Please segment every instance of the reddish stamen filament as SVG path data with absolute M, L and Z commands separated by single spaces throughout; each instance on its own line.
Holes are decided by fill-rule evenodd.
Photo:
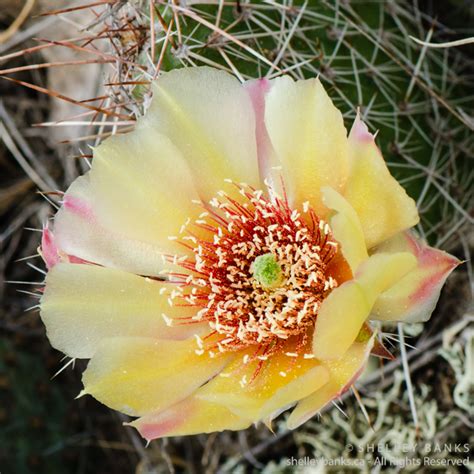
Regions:
M 267 195 L 246 185 L 236 185 L 241 197 L 238 201 L 220 191 L 219 198 L 212 199 L 208 208 L 193 224 L 199 228 L 199 232 L 191 233 L 183 226 L 184 236 L 177 239 L 193 252 L 193 259 L 172 259 L 186 270 L 187 274 L 171 274 L 182 283 L 181 289 L 171 296 L 174 305 L 196 306 L 196 315 L 191 319 L 197 322 L 207 321 L 212 331 L 196 352 L 204 354 L 204 343 L 206 351 L 236 351 L 255 344 L 258 353 L 268 355 L 278 349 L 290 338 L 297 337 L 299 341 L 297 347 L 303 349 L 314 326 L 320 304 L 337 283 L 327 272 L 328 264 L 337 252 L 338 245 L 333 239 L 329 225 L 319 218 L 306 202 L 301 212 L 290 208 L 286 199 L 278 198 L 270 188 Z M 256 258 L 269 253 L 279 265 L 282 275 L 281 284 L 271 288 L 265 287 L 252 275 L 252 265 Z

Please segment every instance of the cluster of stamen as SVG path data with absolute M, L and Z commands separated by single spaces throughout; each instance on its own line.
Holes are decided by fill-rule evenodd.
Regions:
M 183 226 L 180 237 L 175 237 L 192 252 L 193 258 L 173 259 L 187 271 L 173 276 L 181 283 L 170 298 L 172 305 L 196 306 L 196 313 L 191 319 L 196 322 L 207 322 L 212 329 L 211 334 L 214 347 L 221 351 L 238 350 L 255 344 L 262 348 L 261 357 L 267 355 L 285 341 L 294 336 L 299 337 L 303 347 L 315 322 L 321 302 L 337 284 L 336 280 L 327 274 L 328 264 L 337 252 L 337 243 L 333 240 L 329 225 L 318 217 L 307 202 L 300 211 L 290 208 L 286 197 L 280 198 L 269 188 L 266 197 L 262 190 L 256 190 L 247 185 L 231 183 L 239 192 L 230 195 L 222 192 L 213 198 L 196 221 Z M 204 352 L 202 340 L 198 352 Z M 190 224 L 197 226 L 193 233 Z

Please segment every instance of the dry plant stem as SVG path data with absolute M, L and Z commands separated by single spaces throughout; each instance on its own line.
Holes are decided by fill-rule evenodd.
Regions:
M 14 156 L 23 168 L 25 172 L 36 185 L 45 192 L 54 189 L 58 189 L 58 184 L 48 171 L 42 162 L 31 149 L 17 128 L 14 121 L 0 99 L 0 123 L 2 126 L 4 135 L 9 142 L 11 147 L 15 150 Z
M 50 189 L 48 185 L 38 174 L 32 166 L 28 162 L 22 154 L 16 145 L 8 131 L 3 122 L 0 122 L 0 137 L 11 153 L 12 155 L 20 165 L 26 173 L 37 186 L 44 191 L 46 191 Z
M 410 405 L 411 413 L 412 411 L 413 421 L 418 430 L 418 416 L 415 403 L 413 391 L 413 387 L 411 379 L 411 374 L 409 365 L 407 357 L 407 353 L 405 345 L 404 333 L 403 328 L 403 324 L 398 323 L 397 327 L 399 338 L 399 344 L 401 355 L 402 364 L 404 373 L 406 386 L 408 393 Z
M 16 33 L 26 20 L 31 12 L 35 4 L 35 0 L 26 0 L 25 4 L 19 14 L 8 28 L 8 29 L 0 34 L 0 44 L 4 43 L 16 34 Z
M 410 39 L 421 45 L 431 48 L 446 48 L 462 46 L 474 43 L 474 37 L 467 38 L 454 41 L 447 42 L 441 43 L 431 43 L 428 41 L 423 41 L 410 35 Z
M 11 49 L 12 48 L 30 39 L 39 33 L 48 29 L 53 26 L 55 22 L 55 18 L 47 18 L 39 22 L 32 23 L 32 25 L 19 32 L 15 35 L 8 41 L 3 44 L 0 44 L 0 54 Z

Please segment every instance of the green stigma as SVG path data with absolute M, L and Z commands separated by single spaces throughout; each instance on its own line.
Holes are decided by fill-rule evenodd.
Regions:
M 275 288 L 281 285 L 283 278 L 281 267 L 272 253 L 268 253 L 255 258 L 255 259 L 252 265 L 252 270 L 253 276 L 258 283 L 265 288 Z

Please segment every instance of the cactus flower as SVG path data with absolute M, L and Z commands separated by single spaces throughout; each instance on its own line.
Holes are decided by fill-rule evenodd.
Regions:
M 295 81 L 289 77 L 240 83 L 226 72 L 204 67 L 170 71 L 154 82 L 152 102 L 132 133 L 112 136 L 95 149 L 91 170 L 71 183 L 51 228 L 45 227 L 40 251 L 48 268 L 40 311 L 51 344 L 71 358 L 91 359 L 83 375 L 84 391 L 107 406 L 137 418 L 132 423 L 146 439 L 245 428 L 261 420 L 267 424 L 286 408 L 294 407 L 287 421 L 290 429 L 299 426 L 348 388 L 360 374 L 378 339 L 369 321 L 426 321 L 434 308 L 442 285 L 459 260 L 420 241 L 411 229 L 419 222 L 416 204 L 391 175 L 366 125 L 357 117 L 348 136 L 341 115 L 318 79 Z

